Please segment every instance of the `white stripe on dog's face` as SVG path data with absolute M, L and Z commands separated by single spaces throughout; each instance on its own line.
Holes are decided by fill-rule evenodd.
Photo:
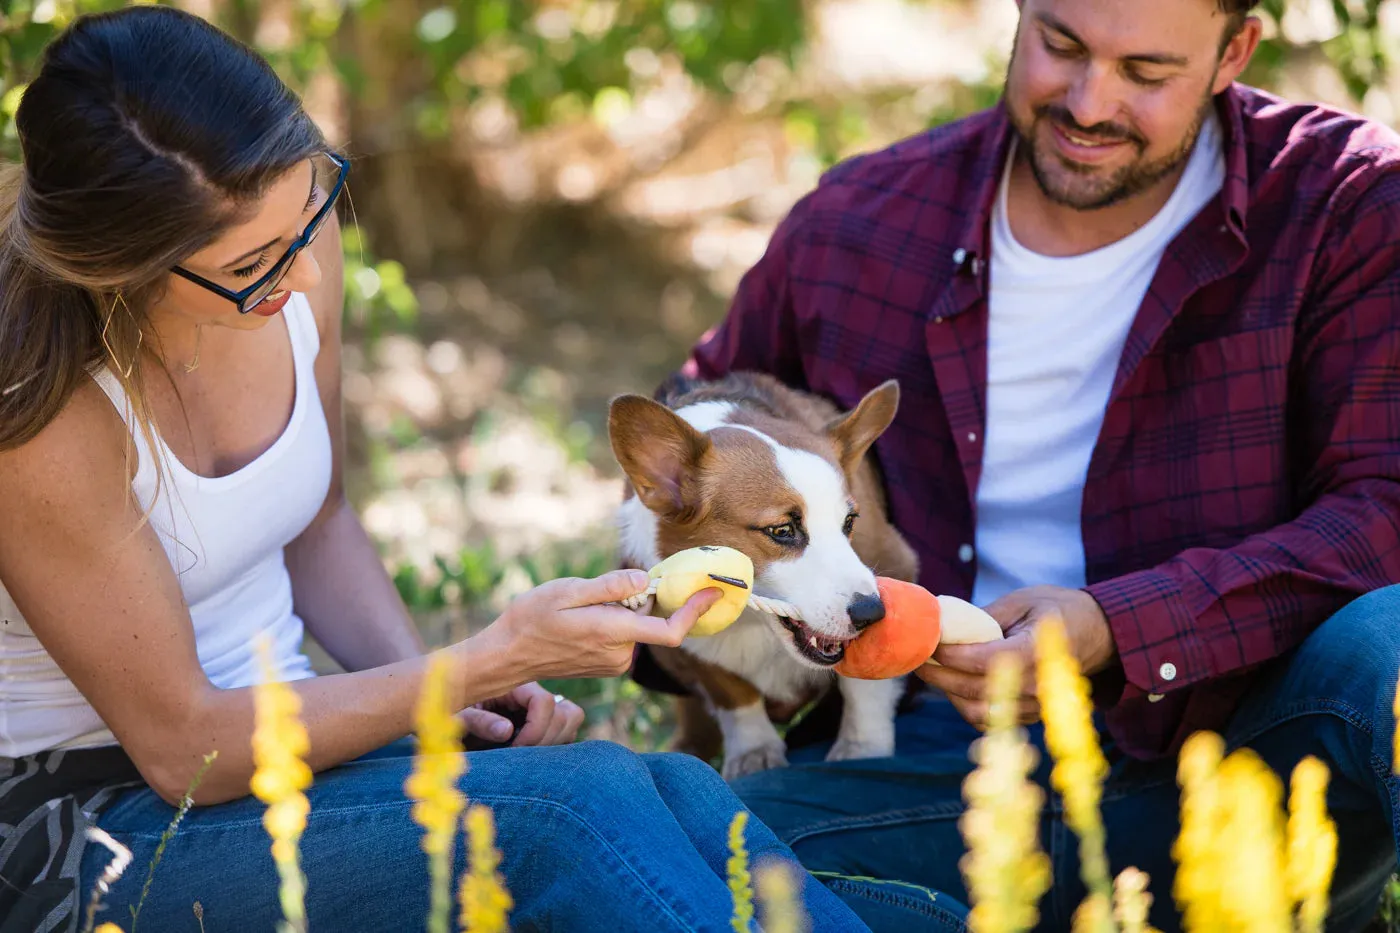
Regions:
M 734 405 L 727 402 L 706 402 L 686 407 L 678 413 L 699 430 L 708 431 L 723 427 L 749 432 L 771 447 L 781 476 L 803 501 L 802 522 L 808 537 L 807 545 L 794 557 L 771 562 L 761 571 L 756 582 L 763 592 L 796 604 L 806 622 L 813 630 L 842 639 L 854 635 L 847 609 L 854 595 L 876 593 L 874 574 L 860 561 L 843 530 L 851 503 L 843 476 L 831 462 L 811 452 L 781 445 L 770 436 L 750 426 L 726 423 Z
M 860 561 L 843 530 L 851 506 L 844 478 L 832 463 L 815 454 L 782 446 L 765 437 L 774 449 L 778 465 L 789 485 L 801 496 L 805 506 L 802 517 L 809 541 L 798 557 L 773 562 L 766 568 L 763 586 L 798 606 L 811 629 L 836 637 L 849 637 L 854 634 L 847 608 L 855 595 L 876 593 L 874 574 Z

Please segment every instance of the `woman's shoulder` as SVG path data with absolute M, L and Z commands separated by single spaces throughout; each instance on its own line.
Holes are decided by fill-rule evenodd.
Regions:
M 41 491 L 57 491 L 61 486 L 69 495 L 80 494 L 86 489 L 106 491 L 112 487 L 112 474 L 116 474 L 116 481 L 129 488 L 131 475 L 125 462 L 130 433 L 113 402 L 95 379 L 84 377 L 54 418 L 31 439 L 15 447 L 0 452 L 0 499 L 13 503 L 17 494 L 29 498 Z

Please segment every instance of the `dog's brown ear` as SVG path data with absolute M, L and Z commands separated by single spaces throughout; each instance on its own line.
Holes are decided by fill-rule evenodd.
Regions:
M 842 467 L 848 474 L 853 473 L 870 446 L 880 437 L 893 421 L 897 412 L 900 396 L 899 386 L 897 380 L 888 380 L 865 396 L 856 408 L 832 422 L 827 431 L 835 446 Z
M 615 457 L 644 505 L 653 512 L 664 517 L 679 518 L 694 509 L 693 483 L 701 460 L 710 449 L 710 439 L 664 405 L 639 395 L 625 395 L 612 400 L 609 413 L 609 437 Z

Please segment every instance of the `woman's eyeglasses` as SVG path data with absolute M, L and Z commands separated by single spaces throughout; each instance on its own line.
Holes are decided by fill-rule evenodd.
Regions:
M 349 169 L 349 161 L 326 151 L 313 159 L 314 184 L 322 188 L 324 178 L 334 175 L 334 180 L 323 203 L 298 237 L 294 240 L 285 254 L 265 273 L 244 289 L 234 291 L 177 266 L 172 272 L 234 303 L 239 313 L 244 314 L 275 292 L 300 251 L 313 242 L 324 225 L 345 185 Z

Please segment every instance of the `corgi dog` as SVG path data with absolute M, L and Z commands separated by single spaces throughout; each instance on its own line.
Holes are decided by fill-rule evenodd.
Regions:
M 822 397 L 792 389 L 765 374 L 737 373 L 711 383 L 679 382 L 656 399 L 627 394 L 612 400 L 609 413 L 609 441 L 627 482 L 618 515 L 620 564 L 646 570 L 675 552 L 702 545 L 725 545 L 743 552 L 754 562 L 754 593 L 796 604 L 802 622 L 747 609 L 734 624 L 716 635 L 687 638 L 679 648 L 649 647 L 654 663 L 689 692 L 679 700 L 676 748 L 710 759 L 722 742 L 722 775 L 730 779 L 786 764 L 786 746 L 773 721 L 775 710 L 792 712 L 836 686 L 843 704 L 839 728 L 827 761 L 889 756 L 895 752 L 894 716 L 904 690 L 904 678 L 876 682 L 842 677 L 832 671 L 857 633 L 884 617 L 875 575 L 914 582 L 919 565 L 915 552 L 889 521 L 883 486 L 868 451 L 894 420 L 899 401 L 898 383 L 892 380 L 870 391 L 852 411 L 844 412 Z

